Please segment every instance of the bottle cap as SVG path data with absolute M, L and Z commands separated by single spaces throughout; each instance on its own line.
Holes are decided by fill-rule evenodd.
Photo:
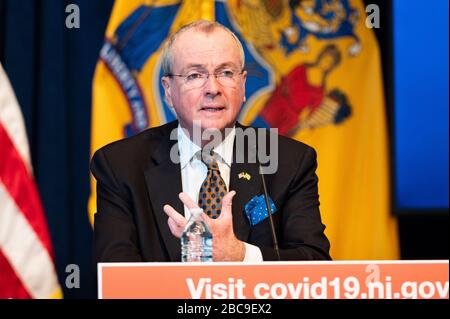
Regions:
M 194 209 L 190 209 L 191 216 L 192 215 L 196 217 L 202 216 L 201 215 L 203 212 L 204 211 L 200 208 L 192 208 Z

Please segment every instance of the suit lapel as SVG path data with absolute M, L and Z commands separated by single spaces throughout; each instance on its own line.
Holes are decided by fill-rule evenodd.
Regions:
M 248 241 L 250 230 L 250 224 L 246 216 L 244 207 L 253 197 L 262 193 L 259 172 L 259 167 L 255 160 L 256 153 L 250 146 L 250 148 L 245 145 L 244 150 L 236 150 L 237 145 L 235 140 L 233 151 L 233 162 L 231 166 L 230 177 L 230 190 L 235 190 L 236 194 L 233 200 L 233 228 L 237 238 L 243 241 Z M 244 152 L 244 162 L 238 162 L 239 158 L 237 152 Z M 245 128 L 237 123 L 236 128 Z
M 181 172 L 179 163 L 174 163 L 170 157 L 170 152 L 173 146 L 172 152 L 178 159 L 178 146 L 174 140 L 170 140 L 169 134 L 161 138 L 162 140 L 152 157 L 155 165 L 145 171 L 145 179 L 147 186 L 150 199 L 155 217 L 169 255 L 172 261 L 180 261 L 181 255 L 180 240 L 171 234 L 167 222 L 168 216 L 163 212 L 163 207 L 166 203 L 170 205 L 181 214 L 184 208 L 182 203 L 178 198 L 178 194 L 182 191 Z

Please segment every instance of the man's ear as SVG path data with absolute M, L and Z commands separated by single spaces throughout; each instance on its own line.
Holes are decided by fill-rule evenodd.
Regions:
M 173 106 L 171 95 L 171 87 L 170 78 L 166 76 L 163 76 L 161 80 L 164 90 L 165 94 L 165 98 L 167 103 L 170 107 L 174 107 Z
M 242 75 L 243 86 L 244 90 L 243 95 L 244 95 L 243 99 L 243 103 L 247 102 L 246 101 L 245 87 L 247 76 L 247 72 L 245 69 Z

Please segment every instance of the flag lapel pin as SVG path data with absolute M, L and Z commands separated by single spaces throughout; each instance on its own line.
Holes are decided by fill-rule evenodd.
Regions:
M 243 179 L 242 178 L 249 180 L 248 181 L 251 179 L 251 175 L 249 173 L 245 172 L 242 172 L 238 174 L 239 179 Z

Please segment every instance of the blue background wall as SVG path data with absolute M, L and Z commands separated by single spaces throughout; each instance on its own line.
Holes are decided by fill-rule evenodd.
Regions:
M 449 0 L 436 0 L 428 2 L 424 7 L 424 1 L 393 1 L 394 65 L 394 111 L 395 175 L 396 185 L 395 194 L 396 204 L 399 210 L 416 209 L 439 209 L 448 208 L 449 178 L 448 122 L 449 112 L 449 66 L 448 62 L 449 56 L 448 40 L 449 36 Z

